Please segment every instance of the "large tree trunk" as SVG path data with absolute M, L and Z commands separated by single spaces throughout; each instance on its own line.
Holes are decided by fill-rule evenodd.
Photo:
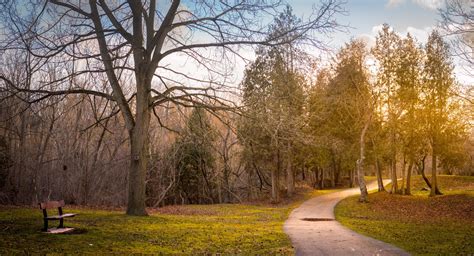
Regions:
M 128 194 L 127 215 L 135 215 L 142 216 L 147 215 L 145 208 L 145 197 L 146 199 L 145 189 L 147 166 L 146 142 L 144 142 L 146 135 L 137 131 L 132 132 L 131 147 L 131 160 L 129 172 L 128 177 L 129 189 Z
M 134 215 L 143 216 L 147 215 L 145 202 L 146 198 L 146 180 L 148 156 L 150 115 L 149 98 L 150 96 L 148 92 L 151 81 L 147 81 L 144 79 L 137 78 L 136 115 L 134 128 L 129 132 L 130 136 L 131 156 L 130 168 L 128 177 L 129 187 L 128 196 L 127 215 Z

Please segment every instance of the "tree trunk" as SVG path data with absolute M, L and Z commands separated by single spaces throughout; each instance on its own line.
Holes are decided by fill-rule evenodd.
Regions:
M 410 161 L 409 164 L 407 172 L 406 184 L 406 188 L 405 193 L 407 195 L 411 195 L 411 177 L 413 165 L 413 161 Z
M 376 168 L 376 172 L 378 187 L 378 192 L 385 191 L 385 188 L 383 182 L 382 172 L 380 164 L 380 161 L 377 157 L 375 162 Z
M 365 152 L 365 135 L 370 123 L 370 118 L 365 124 L 362 130 L 360 138 L 360 157 L 357 161 L 357 173 L 359 186 L 361 193 L 359 200 L 359 202 L 367 202 L 368 200 L 368 193 L 364 176 L 365 174 L 364 168 Z
M 321 168 L 321 172 L 320 187 L 319 185 L 320 189 L 324 189 L 325 185 L 324 187 L 324 168 Z
M 443 194 L 439 191 L 437 183 L 437 156 L 434 148 L 432 151 L 432 170 L 431 187 L 430 196 L 441 195 Z
M 341 169 L 340 158 L 337 162 L 336 160 L 335 171 L 335 184 L 336 186 L 342 183 L 340 181 L 341 179 Z
M 146 196 L 145 191 L 145 186 L 147 167 L 146 142 L 136 140 L 141 140 L 145 139 L 139 137 L 146 137 L 141 135 L 134 131 L 132 136 L 131 143 L 131 161 L 128 178 L 129 188 L 128 195 L 127 214 L 129 215 L 146 216 L 147 214 L 145 207 L 145 200 Z
M 247 187 L 248 191 L 247 198 L 249 200 L 253 199 L 253 179 L 252 168 L 248 168 Z
M 354 173 L 352 169 L 350 169 L 349 172 L 349 187 L 352 188 L 354 187 Z
M 306 179 L 305 169 L 305 165 L 303 165 L 301 170 L 302 172 L 302 180 L 305 181 Z
M 294 194 L 295 188 L 293 171 L 292 166 L 292 162 L 289 158 L 287 165 L 286 171 L 287 177 L 287 194 L 288 196 L 292 196 Z
M 418 168 L 423 179 L 427 185 L 430 189 L 432 188 L 431 184 L 429 180 L 426 176 L 425 171 L 425 164 L 426 154 L 420 162 L 419 168 Z
M 149 133 L 150 117 L 149 98 L 150 96 L 148 92 L 149 84 L 143 79 L 137 78 L 136 114 L 135 124 L 130 134 L 131 160 L 128 178 L 129 186 L 128 197 L 127 214 L 129 215 L 146 216 L 147 214 L 145 207 L 146 193 L 146 180 L 148 156 Z
M 357 172 L 359 187 L 361 192 L 359 200 L 359 202 L 368 202 L 368 193 L 364 176 L 364 170 L 363 168 L 364 160 L 359 159 L 358 161 L 357 159 Z
M 336 153 L 332 152 L 332 165 L 331 182 L 331 187 L 333 187 L 333 189 L 336 185 L 336 180 L 335 182 L 336 176 L 336 167 L 337 169 L 336 164 L 335 154 Z
M 280 154 L 279 150 L 277 150 L 276 159 L 277 164 L 277 168 L 272 168 L 271 174 L 271 178 L 272 196 L 272 202 L 274 203 L 278 203 L 279 201 L 279 180 L 280 160 Z
M 405 192 L 405 181 L 406 183 L 405 176 L 406 168 L 406 164 L 405 155 L 403 158 L 402 170 L 401 174 L 402 178 L 401 182 L 401 186 L 400 190 L 401 194 L 404 194 Z
M 429 188 L 432 189 L 432 185 L 428 178 L 426 177 L 425 170 L 425 161 L 426 157 L 425 155 L 421 161 L 420 160 L 421 164 L 418 167 L 418 168 L 423 179 Z M 435 188 L 435 193 L 438 195 L 442 195 L 438 188 Z
M 272 168 L 271 175 L 272 193 L 272 201 L 273 203 L 277 203 L 279 201 L 278 184 L 278 177 L 277 170 L 274 168 Z
M 311 169 L 314 177 L 313 188 L 320 188 L 319 173 L 319 167 L 317 166 L 315 167 L 312 167 Z M 312 169 L 314 168 L 314 170 Z
M 291 151 L 292 153 L 292 148 L 290 143 L 289 141 L 287 147 L 288 151 L 287 156 L 288 157 L 287 162 L 286 174 L 287 188 L 287 196 L 291 196 L 294 194 L 295 188 L 294 174 L 293 169 L 292 156 Z
M 398 192 L 397 174 L 396 165 L 396 154 L 395 157 L 392 158 L 391 163 L 391 173 L 392 187 L 390 193 L 393 194 Z
M 229 167 L 227 162 L 225 163 L 224 174 L 224 190 L 223 197 L 224 203 L 229 203 L 231 200 L 230 189 L 231 191 L 229 180 L 229 174 L 230 172 Z

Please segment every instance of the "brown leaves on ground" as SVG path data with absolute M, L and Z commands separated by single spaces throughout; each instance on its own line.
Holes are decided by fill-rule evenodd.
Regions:
M 452 195 L 448 195 L 433 197 L 407 196 L 397 195 L 391 195 L 387 193 L 378 193 L 370 196 L 370 201 L 369 208 L 371 212 L 388 213 L 379 215 L 391 219 L 400 219 L 417 222 L 420 221 L 426 222 L 433 221 L 438 221 L 448 219 L 461 219 L 470 221 L 474 223 L 474 197 L 466 194 Z

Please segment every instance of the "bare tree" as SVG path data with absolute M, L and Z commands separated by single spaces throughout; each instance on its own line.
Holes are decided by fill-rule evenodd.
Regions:
M 116 1 L 94 0 L 85 1 L 51 0 L 46 1 L 7 1 L 1 4 L 2 28 L 6 35 L 0 44 L 0 48 L 6 52 L 14 50 L 31 54 L 38 62 L 38 70 L 30 76 L 33 86 L 25 87 L 23 81 L 14 81 L 5 73 L 0 74 L 0 78 L 8 89 L 15 93 L 23 92 L 29 103 L 34 103 L 55 95 L 74 94 L 86 94 L 102 97 L 116 104 L 124 120 L 130 143 L 130 165 L 128 177 L 128 198 L 127 215 L 146 215 L 145 204 L 145 187 L 150 120 L 155 108 L 163 107 L 168 101 L 186 107 L 205 107 L 211 110 L 234 108 L 235 104 L 223 95 L 233 91 L 229 75 L 232 70 L 230 65 L 244 46 L 285 44 L 288 33 L 297 34 L 291 40 L 303 40 L 309 44 L 321 47 L 321 41 L 315 37 L 316 33 L 326 33 L 338 28 L 334 16 L 343 10 L 339 0 L 325 0 L 315 7 L 310 18 L 269 37 L 267 17 L 277 16 L 282 3 L 276 0 L 231 1 L 223 0 L 218 1 L 196 0 L 183 3 L 179 0 L 165 1 Z M 44 79 L 40 66 L 52 61 L 65 64 L 64 70 L 58 70 L 58 75 L 53 79 Z M 104 88 L 99 86 L 83 87 L 78 82 L 105 75 L 109 84 Z M 196 65 L 199 69 L 193 73 L 177 68 L 176 62 L 184 59 Z M 70 83 L 73 78 L 77 83 Z
M 451 48 L 455 56 L 461 58 L 465 63 L 465 71 L 470 75 L 474 75 L 474 3 L 470 0 L 449 0 L 445 2 L 445 7 L 440 9 L 439 13 L 441 17 L 441 26 L 449 36 L 454 38 L 451 41 Z

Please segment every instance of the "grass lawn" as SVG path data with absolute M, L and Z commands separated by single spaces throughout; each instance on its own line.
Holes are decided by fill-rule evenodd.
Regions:
M 100 210 L 81 207 L 68 206 L 64 208 L 66 213 L 71 212 L 78 213 L 77 217 L 65 219 L 65 225 L 76 228 L 76 234 L 63 235 L 42 234 L 40 230 L 43 224 L 42 219 L 42 212 L 36 208 L 31 208 L 8 206 L 0 206 L 0 255 L 8 253 L 111 253 L 196 254 L 215 254 L 219 253 L 230 254 L 293 254 L 293 248 L 289 239 L 283 231 L 283 223 L 287 218 L 290 212 L 303 201 L 312 197 L 336 191 L 339 189 L 317 190 L 306 189 L 301 191 L 293 198 L 277 205 L 267 204 L 237 204 L 170 206 L 154 210 L 150 210 L 151 214 L 147 217 L 136 217 L 126 216 L 121 210 Z M 49 227 L 53 227 L 58 223 L 53 221 Z
M 412 190 L 413 196 L 391 195 L 385 192 L 369 194 L 369 203 L 363 204 L 357 202 L 358 196 L 347 198 L 338 204 L 335 211 L 337 220 L 347 227 L 360 233 L 395 245 L 415 255 L 465 255 L 474 253 L 474 177 L 439 176 L 439 188 L 446 195 L 434 197 L 428 197 L 429 191 L 421 190 L 426 186 L 420 176 L 414 176 Z
M 7 253 L 96 253 L 161 253 L 168 254 L 247 253 L 265 254 L 284 253 L 292 253 L 292 247 L 281 227 L 288 214 L 289 208 L 277 207 L 265 207 L 245 205 L 206 205 L 204 206 L 190 206 L 166 208 L 165 213 L 154 212 L 149 217 L 133 217 L 127 216 L 120 211 L 112 211 L 85 209 L 65 209 L 69 212 L 77 212 L 78 216 L 65 220 L 66 226 L 76 227 L 81 234 L 59 235 L 43 234 L 39 232 L 42 225 L 42 213 L 37 209 L 15 208 L 0 208 L 0 254 Z

